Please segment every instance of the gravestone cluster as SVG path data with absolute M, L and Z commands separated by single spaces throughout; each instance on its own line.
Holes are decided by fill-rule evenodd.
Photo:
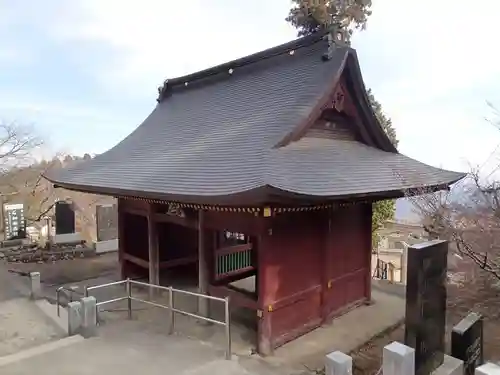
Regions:
M 405 344 L 394 342 L 383 348 L 383 375 L 429 375 L 433 374 L 446 375 L 500 375 L 500 366 L 492 363 L 484 364 L 483 345 L 483 319 L 479 314 L 470 313 L 453 328 L 451 338 L 451 356 L 445 354 L 446 316 L 446 297 L 448 242 L 435 240 L 408 248 L 405 331 Z M 352 358 L 340 352 L 333 352 L 326 356 L 325 370 L 327 375 L 352 375 Z
M 408 252 L 408 268 L 406 294 L 405 344 L 415 350 L 415 375 L 429 375 L 444 363 L 445 357 L 446 312 L 446 297 L 448 245 L 447 241 L 436 240 L 409 247 Z M 453 328 L 451 340 L 451 357 L 463 361 L 464 374 L 474 375 L 475 369 L 483 363 L 483 321 L 481 315 L 471 313 Z

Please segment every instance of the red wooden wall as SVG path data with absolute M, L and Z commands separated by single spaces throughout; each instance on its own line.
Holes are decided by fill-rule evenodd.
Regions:
M 326 211 L 280 215 L 267 221 L 267 234 L 262 236 L 261 250 L 259 254 L 259 302 L 263 315 L 259 327 L 259 351 L 266 353 L 288 341 L 313 329 L 326 320 L 345 311 L 349 307 L 370 298 L 371 222 L 371 207 L 367 205 L 359 205 L 330 212 Z

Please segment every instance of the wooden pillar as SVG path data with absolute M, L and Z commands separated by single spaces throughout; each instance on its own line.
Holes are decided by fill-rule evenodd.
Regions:
M 366 226 L 365 233 L 367 233 L 366 246 L 367 267 L 366 274 L 366 291 L 365 295 L 367 304 L 372 304 L 371 294 L 372 282 L 371 268 L 372 256 L 373 245 L 372 238 L 372 221 L 373 207 L 371 203 L 368 204 L 366 204 L 366 210 L 363 210 L 364 215 L 366 216 L 364 221 Z
M 208 294 L 208 284 L 209 278 L 207 253 L 205 237 L 205 213 L 201 208 L 198 212 L 198 277 L 199 275 L 198 285 L 199 293 L 204 294 Z M 200 315 L 205 316 L 209 316 L 209 300 L 205 298 L 198 298 L 198 311 Z
M 327 311 L 327 298 L 330 284 L 328 278 L 327 267 L 329 256 L 331 240 L 332 224 L 332 211 L 328 210 L 326 214 L 321 217 L 322 238 L 321 255 L 320 273 L 321 287 L 320 308 L 321 320 L 321 324 L 325 323 L 328 316 L 329 311 Z
M 124 255 L 126 251 L 125 232 L 126 228 L 125 227 L 125 214 L 122 199 L 117 199 L 117 205 L 118 227 L 118 254 L 120 266 L 120 275 L 123 280 L 128 276 L 126 270 L 126 260 L 124 259 Z
M 149 284 L 160 285 L 159 274 L 159 249 L 157 228 L 156 223 L 154 219 L 154 205 L 150 204 L 149 206 L 147 219 L 148 223 L 148 238 L 149 268 Z M 150 296 L 154 295 L 157 290 L 156 288 L 150 288 Z
M 267 262 L 266 251 L 269 251 L 270 236 L 272 236 L 272 228 L 269 222 L 266 218 L 261 216 L 259 219 L 259 229 L 257 261 L 258 261 L 257 270 L 258 276 L 256 280 L 256 286 L 258 297 L 258 309 L 257 313 L 258 317 L 257 340 L 257 349 L 258 353 L 264 356 L 271 355 L 273 354 L 272 336 L 271 315 L 273 313 L 269 311 L 268 283 L 269 279 L 269 271 L 267 268 Z

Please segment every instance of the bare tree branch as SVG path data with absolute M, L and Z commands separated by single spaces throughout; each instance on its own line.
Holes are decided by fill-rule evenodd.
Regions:
M 8 170 L 31 161 L 33 160 L 33 152 L 42 145 L 41 139 L 37 136 L 30 127 L 21 125 L 14 123 L 10 123 L 0 122 L 0 173 L 6 173 Z
M 500 281 L 500 181 L 495 180 L 494 173 L 499 169 L 498 165 L 491 173 L 485 176 L 481 172 L 481 167 L 472 170 L 467 178 L 457 184 L 449 191 L 433 192 L 429 189 L 423 188 L 405 194 L 406 198 L 410 201 L 422 218 L 422 224 L 431 237 L 449 240 L 452 245 L 452 250 L 461 256 L 471 261 L 478 267 L 496 279 Z M 500 129 L 498 120 L 493 123 Z

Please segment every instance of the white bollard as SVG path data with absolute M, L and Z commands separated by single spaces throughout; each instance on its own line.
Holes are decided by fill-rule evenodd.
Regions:
M 339 351 L 335 351 L 327 355 L 325 361 L 325 375 L 352 375 L 352 359 L 350 356 L 343 353 Z
M 30 298 L 36 300 L 34 299 L 38 299 L 42 297 L 41 288 L 41 284 L 40 273 L 38 272 L 32 272 L 29 274 L 30 282 Z
M 86 338 L 94 336 L 97 334 L 97 316 L 96 299 L 92 295 L 88 297 L 84 297 L 80 299 L 81 307 L 82 325 L 81 330 L 81 334 Z
M 383 348 L 383 375 L 415 375 L 415 350 L 405 345 L 398 342 L 393 342 Z
M 475 370 L 475 375 L 500 375 L 500 366 L 497 365 L 493 363 L 487 363 L 483 365 L 482 365 Z

